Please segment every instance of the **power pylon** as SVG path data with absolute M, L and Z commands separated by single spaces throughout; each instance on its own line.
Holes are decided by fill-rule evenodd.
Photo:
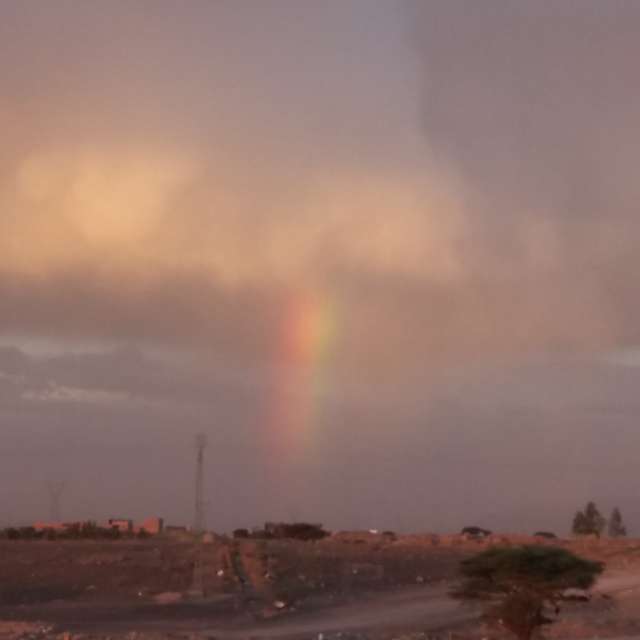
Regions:
M 207 439 L 205 434 L 199 433 L 196 437 L 195 442 L 197 455 L 196 460 L 195 497 L 195 507 L 193 529 L 195 533 L 200 533 L 204 531 L 206 525 L 205 514 L 204 481 L 204 451 L 207 445 Z

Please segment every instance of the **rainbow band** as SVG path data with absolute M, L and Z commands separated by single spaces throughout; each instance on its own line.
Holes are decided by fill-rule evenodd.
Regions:
M 280 340 L 284 363 L 282 375 L 276 391 L 276 404 L 273 418 L 275 431 L 279 436 L 279 448 L 284 448 L 288 455 L 298 455 L 309 444 L 308 440 L 315 431 L 321 397 L 326 388 L 326 369 L 336 337 L 335 307 L 327 296 L 316 293 L 305 293 L 293 297 L 286 310 Z

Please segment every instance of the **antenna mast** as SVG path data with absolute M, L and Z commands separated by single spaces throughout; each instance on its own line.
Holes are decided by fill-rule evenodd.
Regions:
M 197 455 L 196 464 L 195 495 L 195 508 L 193 528 L 195 533 L 201 533 L 205 528 L 205 511 L 204 488 L 204 451 L 207 445 L 207 439 L 205 434 L 201 433 L 196 435 L 195 443 Z

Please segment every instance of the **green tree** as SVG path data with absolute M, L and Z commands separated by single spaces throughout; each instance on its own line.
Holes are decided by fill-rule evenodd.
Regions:
M 600 513 L 594 502 L 590 501 L 585 508 L 585 515 L 590 527 L 595 534 L 599 536 L 602 534 L 606 526 L 606 520 Z
M 529 546 L 516 547 L 494 547 L 463 561 L 461 565 L 462 581 L 452 595 L 463 600 L 480 600 L 486 603 L 484 618 L 491 623 L 499 622 L 521 640 L 529 640 L 539 626 L 553 622 L 546 612 L 553 609 L 557 614 L 565 590 L 570 588 L 589 589 L 603 568 L 602 564 L 581 558 L 561 547 Z
M 578 511 L 573 519 L 572 531 L 574 535 L 586 535 L 593 534 L 599 536 L 601 535 L 606 525 L 606 519 L 600 513 L 594 502 L 590 500 L 587 504 L 584 511 Z
M 575 515 L 573 520 L 572 529 L 572 533 L 575 535 L 585 535 L 590 533 L 589 526 L 588 522 L 585 515 L 582 511 L 578 511 Z
M 608 535 L 613 538 L 622 537 L 627 536 L 627 531 L 625 526 L 623 523 L 621 513 L 618 507 L 615 507 L 612 512 L 611 516 L 609 520 L 608 529 Z

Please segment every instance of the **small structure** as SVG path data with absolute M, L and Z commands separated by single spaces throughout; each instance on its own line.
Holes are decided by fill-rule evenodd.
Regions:
M 133 522 L 131 519 L 117 518 L 112 518 L 107 521 L 107 527 L 118 530 L 122 533 L 133 533 Z
M 63 531 L 75 525 L 81 525 L 81 523 L 48 522 L 38 521 L 33 523 L 33 527 L 37 532 L 44 531 L 54 531 L 58 532 Z
M 148 534 L 153 535 L 157 535 L 163 532 L 164 528 L 164 522 L 162 518 L 158 517 L 149 517 L 140 523 L 136 525 L 133 529 L 134 533 L 140 533 L 144 531 Z

